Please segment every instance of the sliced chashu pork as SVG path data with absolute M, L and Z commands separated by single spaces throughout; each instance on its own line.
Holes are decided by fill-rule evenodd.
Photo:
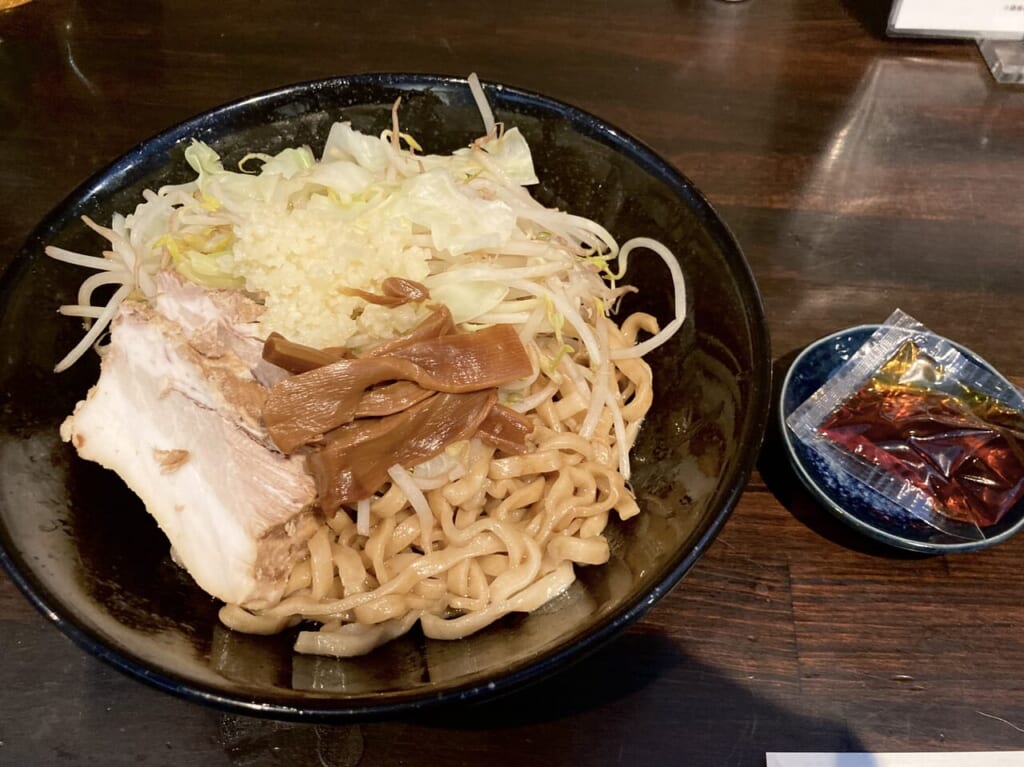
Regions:
M 75 446 L 81 456 L 116 472 L 141 499 L 170 540 L 176 559 L 205 591 L 226 602 L 259 607 L 279 600 L 290 566 L 305 553 L 305 543 L 318 524 L 310 510 L 315 498 L 315 489 L 299 458 L 288 457 L 271 448 L 257 416 L 266 390 L 254 377 L 250 365 L 229 349 L 221 349 L 218 356 L 206 356 L 189 343 L 180 326 L 140 302 L 124 302 L 111 326 L 111 340 L 103 356 L 99 381 L 61 427 L 61 436 Z
M 216 358 L 233 353 L 246 364 L 256 380 L 269 387 L 289 373 L 263 359 L 264 342 L 261 336 L 259 320 L 265 308 L 236 290 L 210 290 L 185 279 L 176 272 L 165 269 L 155 277 L 157 293 L 152 302 L 156 311 L 180 327 L 192 346 L 204 356 Z

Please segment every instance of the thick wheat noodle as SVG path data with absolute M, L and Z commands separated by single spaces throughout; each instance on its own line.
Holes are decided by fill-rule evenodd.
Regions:
M 420 617 L 424 632 L 428 637 L 439 639 L 458 639 L 478 631 L 512 611 L 529 612 L 536 609 L 569 587 L 574 580 L 574 576 L 571 562 L 566 561 L 559 564 L 557 568 L 511 598 L 503 601 L 493 602 L 484 609 L 466 614 L 457 618 L 447 620 L 436 615 L 425 613 Z
M 523 398 L 545 391 L 547 396 L 526 414 L 533 421 L 535 450 L 524 456 L 497 455 L 494 449 L 474 441 L 466 448 L 466 469 L 457 479 L 439 485 L 434 476 L 420 485 L 434 521 L 429 552 L 422 552 L 421 522 L 398 486 L 391 484 L 370 503 L 371 535 L 358 536 L 355 523 L 345 508 L 326 522 L 308 543 L 309 557 L 295 566 L 282 601 L 257 613 L 230 604 L 220 614 L 229 627 L 252 633 L 271 633 L 307 620 L 324 624 L 317 631 L 300 631 L 297 651 L 341 656 L 361 654 L 410 630 L 418 621 L 427 637 L 446 639 L 464 637 L 515 611 L 532 611 L 572 584 L 574 565 L 601 564 L 610 557 L 604 530 L 613 511 L 626 519 L 639 511 L 619 468 L 616 429 L 610 407 L 603 407 L 590 440 L 577 434 L 589 409 L 586 374 L 572 373 L 566 362 L 553 386 L 547 375 L 538 376 Z M 630 441 L 651 404 L 651 372 L 643 359 L 609 360 L 615 376 L 609 397 L 615 397 Z M 613 350 L 633 344 L 639 332 L 654 333 L 658 325 L 648 315 L 632 315 L 618 328 L 610 321 L 600 330 Z

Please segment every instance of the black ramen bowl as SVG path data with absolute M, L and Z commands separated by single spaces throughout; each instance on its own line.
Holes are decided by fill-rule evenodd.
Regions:
M 249 151 L 273 152 L 304 143 L 318 151 L 332 122 L 342 118 L 375 135 L 388 126 L 395 97 L 402 96 L 401 125 L 431 153 L 451 152 L 482 134 L 482 124 L 465 79 L 387 74 L 338 78 L 301 84 L 244 99 L 193 118 L 145 142 L 83 184 L 38 226 L 0 283 L 0 392 L 6 393 L 0 421 L 0 562 L 30 601 L 80 646 L 132 676 L 189 699 L 241 712 L 282 718 L 340 720 L 409 712 L 439 703 L 473 699 L 509 690 L 554 671 L 614 636 L 678 583 L 718 532 L 743 491 L 761 442 L 770 399 L 770 353 L 760 298 L 750 270 L 730 232 L 691 182 L 640 142 L 579 109 L 511 87 L 485 85 L 498 120 L 519 127 L 530 143 L 541 183 L 532 191 L 543 203 L 596 219 L 622 241 L 634 236 L 653 236 L 673 249 L 689 282 L 689 311 L 681 333 L 648 358 L 655 372 L 655 402 L 635 448 L 633 485 L 643 513 L 628 522 L 610 525 L 611 561 L 602 567 L 578 567 L 578 579 L 568 592 L 534 614 L 510 616 L 469 638 L 451 642 L 429 641 L 416 631 L 362 658 L 347 660 L 294 655 L 292 634 L 261 638 L 233 633 L 218 623 L 217 606 L 170 559 L 167 541 L 135 496 L 111 473 L 81 459 L 59 438 L 58 426 L 98 376 L 98 360 L 91 354 L 67 373 L 53 374 L 53 364 L 79 339 L 80 323 L 54 311 L 74 295 L 84 271 L 44 257 L 46 243 L 94 253 L 102 244 L 79 220 L 83 213 L 102 223 L 135 207 L 144 189 L 189 179 L 182 152 L 193 137 L 211 144 L 231 167 Z M 644 309 L 668 321 L 673 297 L 663 264 L 634 258 L 627 279 L 640 289 L 622 311 Z

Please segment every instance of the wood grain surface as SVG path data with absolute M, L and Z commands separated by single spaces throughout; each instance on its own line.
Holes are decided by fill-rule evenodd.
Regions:
M 1024 87 L 996 85 L 972 43 L 887 39 L 883 32 L 888 3 L 863 0 L 635 0 L 631 2 L 355 2 L 35 0 L 0 13 L 0 265 L 7 265 L 35 223 L 83 179 L 148 136 L 204 109 L 270 87 L 330 75 L 377 71 L 477 73 L 571 102 L 624 128 L 667 157 L 701 188 L 741 242 L 764 296 L 778 374 L 809 341 L 845 326 L 881 321 L 897 306 L 982 355 L 1010 376 L 1024 376 Z M 798 485 L 783 459 L 777 436 L 769 433 L 758 469 L 730 522 L 687 579 L 619 640 L 553 679 L 501 700 L 414 719 L 342 727 L 280 723 L 219 713 L 149 689 L 77 650 L 0 576 L 0 763 L 12 765 L 435 765 L 614 764 L 761 765 L 768 750 L 1024 750 L 1024 536 L 975 554 L 940 557 L 908 555 L 871 544 L 833 521 Z

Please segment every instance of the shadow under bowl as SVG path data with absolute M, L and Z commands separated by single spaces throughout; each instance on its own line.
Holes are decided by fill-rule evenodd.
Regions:
M 273 153 L 302 143 L 319 150 L 333 121 L 343 118 L 375 136 L 390 126 L 392 103 L 401 95 L 401 124 L 430 153 L 446 153 L 468 145 L 483 129 L 465 79 L 421 75 L 383 74 L 342 77 L 291 86 L 241 100 L 199 115 L 143 143 L 84 183 L 39 225 L 0 282 L 0 390 L 5 396 L 0 414 L 0 563 L 36 607 L 83 648 L 129 674 L 170 693 L 238 712 L 302 720 L 341 720 L 405 714 L 439 703 L 474 699 L 515 688 L 554 671 L 609 639 L 645 612 L 683 577 L 716 535 L 745 487 L 763 436 L 770 398 L 770 349 L 759 294 L 741 250 L 722 221 L 690 181 L 636 139 L 577 108 L 509 86 L 484 84 L 497 119 L 520 129 L 530 143 L 540 183 L 531 191 L 542 203 L 598 220 L 621 241 L 644 234 L 672 247 L 689 283 L 689 310 L 681 333 L 648 358 L 655 375 L 654 404 L 634 450 L 632 483 L 643 513 L 608 529 L 612 558 L 606 566 L 578 568 L 578 579 L 568 592 L 533 614 L 510 616 L 463 641 L 430 641 L 416 631 L 361 658 L 350 660 L 295 655 L 293 631 L 272 637 L 245 636 L 226 630 L 217 620 L 218 605 L 169 559 L 167 541 L 137 499 L 115 475 L 80 459 L 58 437 L 58 426 L 97 378 L 95 354 L 59 376 L 52 373 L 54 362 L 77 341 L 80 324 L 54 312 L 74 296 L 83 273 L 42 256 L 45 244 L 96 253 L 102 244 L 79 220 L 83 214 L 101 222 L 135 207 L 143 190 L 190 179 L 182 152 L 192 138 L 208 142 L 231 168 L 249 151 Z M 646 311 L 667 322 L 674 297 L 663 266 L 655 260 L 633 259 L 626 280 L 640 289 L 623 304 L 622 312 Z
M 855 478 L 835 469 L 819 455 L 793 434 L 786 423 L 790 415 L 856 353 L 880 326 L 864 325 L 839 331 L 811 343 L 794 359 L 783 380 L 778 411 L 778 425 L 791 465 L 803 484 L 822 506 L 847 525 L 872 539 L 901 549 L 928 554 L 939 554 L 975 551 L 993 546 L 1013 536 L 1024 527 L 1024 500 L 1018 503 L 1006 513 L 998 523 L 985 529 L 985 537 L 980 540 L 969 526 L 963 525 L 963 536 L 942 531 L 913 516 L 887 497 Z M 962 345 L 949 341 L 970 361 L 1003 378 L 989 363 Z M 951 521 L 949 527 L 954 530 L 957 524 Z

